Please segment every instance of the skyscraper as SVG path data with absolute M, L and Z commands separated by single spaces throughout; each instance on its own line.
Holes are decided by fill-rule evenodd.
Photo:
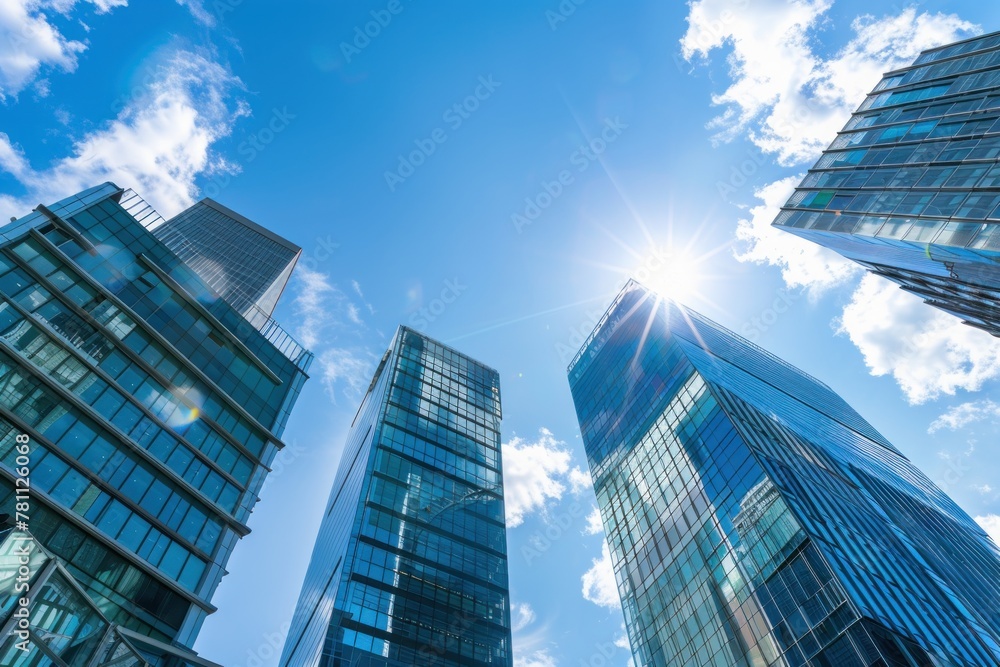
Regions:
M 832 249 L 970 324 L 1000 337 L 1000 32 L 922 52 L 912 66 L 885 74 L 781 210 L 773 225 Z
M 283 667 L 450 667 L 509 667 L 512 663 L 505 524 L 499 431 L 501 415 L 499 377 L 494 370 L 408 328 L 400 327 L 377 369 L 350 430 L 322 524 L 279 664 Z
M 301 253 L 300 247 L 207 197 L 160 225 L 151 228 L 152 233 L 190 267 L 229 304 L 251 322 L 270 317 Z
M 684 665 L 868 667 L 876 665 L 974 667 L 1000 665 L 1000 551 L 962 510 L 830 388 L 733 333 L 633 282 L 622 290 L 570 366 L 569 378 L 608 542 L 636 664 L 648 667 Z
M 33 212 L 0 229 L 0 511 L 14 515 L 21 473 L 17 445 L 28 436 L 30 484 L 29 532 L 52 555 L 59 558 L 104 616 L 155 664 L 194 664 L 188 653 L 207 615 L 216 610 L 210 602 L 237 541 L 249 532 L 246 523 L 272 460 L 283 445 L 280 437 L 313 357 L 275 324 L 255 327 L 142 226 L 156 214 L 135 194 L 107 183 Z

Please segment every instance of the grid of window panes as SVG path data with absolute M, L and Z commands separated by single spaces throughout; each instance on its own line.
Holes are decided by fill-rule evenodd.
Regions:
M 317 665 L 308 618 L 315 612 L 330 620 L 318 665 L 389 667 L 416 665 L 507 667 L 512 664 L 505 528 L 499 433 L 501 415 L 497 372 L 406 327 L 401 327 L 350 435 L 326 517 L 280 665 Z M 335 599 L 332 609 L 321 609 L 323 596 Z M 338 531 L 332 524 L 350 528 L 350 536 Z
M 68 572 L 60 567 L 28 533 L 0 528 L 0 629 L 12 622 L 23 591 L 18 584 L 28 583 L 34 594 L 29 606 L 29 623 L 33 637 L 25 649 L 16 633 L 0 634 L 0 664 L 12 667 L 32 667 L 44 665 L 114 665 L 118 667 L 149 667 L 141 655 L 117 630 L 86 595 L 78 589 Z M 19 577 L 19 567 L 26 564 L 29 578 Z M 65 662 L 54 662 L 53 657 Z
M 244 223 L 235 213 L 229 212 L 211 200 L 202 200 L 153 230 L 153 234 L 199 275 L 238 311 L 245 312 L 254 305 L 269 315 L 273 312 L 277 299 L 290 276 L 290 269 L 297 257 L 299 249 L 269 232 Z
M 387 388 L 393 377 L 390 359 L 394 359 L 398 338 L 398 331 L 381 361 L 349 431 L 323 519 L 302 586 L 279 663 L 283 667 L 312 667 L 319 664 L 324 643 L 331 632 L 331 626 L 336 627 L 335 617 L 339 616 L 333 606 L 341 580 L 341 569 L 348 546 L 357 530 L 359 518 L 359 499 L 369 478 L 368 463 L 379 418 L 388 396 Z
M 980 632 L 978 626 L 997 627 L 996 613 L 988 601 L 996 598 L 1000 561 L 973 522 L 958 510 L 948 514 L 933 507 L 920 490 L 894 473 L 887 472 L 870 459 L 838 448 L 810 433 L 798 433 L 728 390 L 715 386 L 716 396 L 780 493 L 786 494 L 802 526 L 835 574 L 856 612 L 883 628 L 871 637 L 884 657 L 893 655 L 895 645 L 904 645 L 912 658 L 899 664 L 926 664 L 925 653 L 947 658 L 959 665 L 990 664 L 998 658 L 988 647 L 995 642 L 995 631 Z M 818 626 L 808 635 L 797 636 L 804 626 L 798 618 L 784 611 L 776 618 L 789 619 L 784 643 L 796 641 L 805 658 L 810 656 L 808 648 L 823 644 L 820 636 L 829 637 L 831 628 Z M 969 604 L 986 610 L 978 615 L 964 609 Z M 803 609 L 807 618 L 814 617 L 815 610 Z M 956 606 L 956 593 L 966 601 Z M 923 526 L 914 521 L 914 516 L 923 517 Z
M 116 203 L 121 190 L 107 183 L 19 219 L 0 231 L 0 511 L 13 508 L 14 434 L 28 433 L 33 443 L 31 467 L 36 514 L 66 523 L 64 532 L 35 531 L 38 538 L 67 562 L 85 589 L 113 621 L 164 641 L 192 645 L 236 540 L 248 532 L 245 524 L 275 453 L 288 414 L 305 378 L 304 369 L 280 353 L 228 305 L 216 299 L 202 281 Z M 89 554 L 103 554 L 109 570 L 93 570 Z
M 1000 554 L 973 521 L 829 388 L 697 314 L 663 301 L 633 282 L 622 291 L 570 370 L 570 379 L 637 664 L 922 665 L 936 663 L 968 666 L 999 663 L 997 601 L 1000 597 Z
M 953 308 L 970 323 L 999 336 L 1000 272 L 996 259 L 1000 254 L 1000 33 L 930 52 L 918 58 L 914 66 L 886 74 L 786 203 L 774 225 L 831 248 L 922 294 L 922 286 L 894 274 L 893 267 L 945 279 L 943 300 L 931 300 L 938 306 L 954 300 Z M 993 304 L 991 315 L 965 317 L 983 299 Z

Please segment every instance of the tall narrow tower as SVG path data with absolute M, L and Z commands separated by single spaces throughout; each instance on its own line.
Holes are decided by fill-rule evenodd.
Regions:
M 943 665 L 969 667 L 1000 665 L 1000 552 L 982 529 L 829 387 L 701 316 L 631 282 L 623 289 L 569 368 L 569 377 L 637 666 L 654 667 L 682 665 L 864 667 Z
M 207 197 L 151 230 L 154 235 L 190 267 L 228 303 L 253 323 L 271 316 L 301 253 L 300 248 L 278 235 Z
M 499 429 L 501 413 L 498 372 L 407 327 L 400 327 L 381 361 L 352 425 L 280 662 L 281 667 L 412 667 L 510 667 L 512 663 L 507 558 Z

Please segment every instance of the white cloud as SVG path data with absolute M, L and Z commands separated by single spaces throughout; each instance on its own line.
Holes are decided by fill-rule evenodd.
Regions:
M 186 7 L 194 19 L 200 23 L 208 27 L 214 27 L 216 24 L 216 17 L 206 9 L 202 0 L 176 0 L 179 5 Z
M 374 370 L 374 358 L 356 350 L 339 347 L 333 347 L 321 351 L 316 358 L 316 362 L 320 370 L 320 377 L 331 399 L 336 403 L 336 389 L 338 384 L 342 385 L 346 394 L 351 398 L 360 398 L 367 388 Z
M 297 340 L 307 348 L 314 348 L 319 344 L 322 333 L 331 323 L 332 311 L 330 301 L 340 301 L 340 292 L 329 280 L 329 276 L 308 268 L 300 263 L 295 268 L 295 277 L 298 284 L 298 290 L 294 301 L 296 313 L 300 319 L 296 334 Z
M 775 228 L 771 225 L 780 209 L 801 180 L 801 174 L 778 180 L 762 188 L 754 194 L 762 203 L 749 210 L 750 219 L 739 219 L 736 237 L 745 244 L 743 252 L 737 252 L 736 257 L 739 261 L 761 263 L 781 267 L 783 280 L 792 288 L 807 288 L 814 297 L 864 271 L 860 266 L 821 246 Z
M 40 201 L 49 203 L 107 180 L 113 181 L 122 187 L 132 187 L 166 218 L 191 204 L 197 193 L 195 178 L 200 174 L 234 170 L 230 163 L 211 152 L 211 144 L 230 134 L 237 119 L 249 113 L 246 104 L 232 97 L 243 84 L 224 67 L 204 53 L 181 49 L 172 49 L 160 53 L 149 85 L 141 96 L 128 102 L 115 120 L 77 140 L 72 155 L 58 160 L 49 169 L 33 170 L 28 159 L 6 134 L 0 134 L 0 166 L 22 183 L 28 194 L 19 198 L 0 194 L 0 215 L 22 215 Z
M 957 430 L 971 423 L 987 419 L 1000 417 L 1000 405 L 988 399 L 978 401 L 968 402 L 953 407 L 933 421 L 928 429 L 928 433 L 932 434 L 944 428 L 951 430 Z
M 1000 374 L 1000 341 L 985 332 L 962 324 L 960 320 L 925 304 L 917 297 L 902 290 L 892 283 L 876 275 L 869 274 L 864 277 L 844 311 L 839 324 L 841 333 L 845 333 L 859 349 L 873 376 L 892 375 L 911 403 L 918 404 L 937 398 L 942 394 L 953 395 L 959 389 L 971 391 L 979 389 L 985 381 Z
M 530 604 L 524 603 L 513 603 L 511 610 L 512 611 L 511 628 L 512 632 L 518 632 L 534 622 L 536 616 L 534 611 Z
M 631 655 L 631 648 L 625 624 L 622 622 L 621 629 L 621 634 L 615 638 L 614 645 L 625 650 Z M 632 663 L 632 659 L 630 657 L 630 664 Z
M 504 491 L 507 527 L 519 526 L 528 514 L 545 508 L 547 501 L 561 499 L 566 490 L 565 478 L 570 469 L 570 454 L 563 441 L 558 441 L 548 429 L 541 428 L 536 442 L 528 442 L 516 436 L 502 446 L 502 454 L 504 478 Z
M 69 14 L 76 4 L 75 0 L 6 0 L 0 3 L 0 102 L 16 95 L 28 87 L 43 69 L 56 69 L 68 72 L 74 71 L 78 63 L 77 58 L 88 46 L 83 42 L 67 38 L 50 21 L 45 11 L 49 10 L 63 14 Z M 128 0 L 90 0 L 98 13 L 106 13 L 113 8 L 126 5 Z
M 297 324 L 294 335 L 298 341 L 316 354 L 315 362 L 319 369 L 319 376 L 330 398 L 336 403 L 338 387 L 352 400 L 362 397 L 370 382 L 376 359 L 373 355 L 356 345 L 343 342 L 340 335 L 344 333 L 355 334 L 362 330 L 364 324 L 359 315 L 359 310 L 338 287 L 330 281 L 330 277 L 299 263 L 296 268 L 293 279 L 295 294 L 293 306 Z
M 609 548 L 606 542 L 602 545 L 602 555 L 600 559 L 593 559 L 591 568 L 581 577 L 583 598 L 600 606 L 613 609 L 620 608 L 621 604 L 619 596 Z
M 720 130 L 717 139 L 729 140 L 748 131 L 756 143 L 770 143 L 772 134 L 781 129 L 777 123 L 791 121 L 800 126 L 799 116 L 806 100 L 801 92 L 815 76 L 816 60 L 808 44 L 807 32 L 833 3 L 826 0 L 807 1 L 790 3 L 784 0 L 766 0 L 743 4 L 741 8 L 734 12 L 732 0 L 699 0 L 691 3 L 688 18 L 689 27 L 681 42 L 682 54 L 690 60 L 697 56 L 706 56 L 717 47 L 730 46 L 732 51 L 728 59 L 732 83 L 725 92 L 713 96 L 712 102 L 727 109 L 709 125 Z M 781 153 L 795 153 L 795 147 L 790 146 Z M 808 142 L 808 137 L 800 137 L 799 143 Z
M 352 280 L 351 282 L 352 288 L 357 295 L 365 306 L 369 313 L 373 315 L 375 314 L 375 310 L 373 306 L 365 300 L 365 296 L 361 286 L 357 280 Z
M 995 544 L 1000 546 L 1000 515 L 992 514 L 987 514 L 989 515 L 975 517 L 976 522 L 989 534 Z
M 583 534 L 590 535 L 604 534 L 604 529 L 599 508 L 594 506 L 586 518 L 586 525 Z
M 535 651 L 529 655 L 525 656 L 515 656 L 514 661 L 514 667 L 557 667 L 558 662 L 550 655 L 548 651 L 543 649 Z
M 357 324 L 362 324 L 362 321 L 360 317 L 360 312 L 357 306 L 352 303 L 348 303 L 346 309 L 346 313 L 348 318 L 352 323 Z
M 592 488 L 592 479 L 590 474 L 586 471 L 578 467 L 573 467 L 568 474 L 568 481 L 574 494 L 578 494 Z
M 818 56 L 812 45 L 814 31 L 822 25 L 832 0 L 798 1 L 764 0 L 746 3 L 734 12 L 732 0 L 699 0 L 690 4 L 687 31 L 681 41 L 682 54 L 689 60 L 725 46 L 732 48 L 728 60 L 732 82 L 726 91 L 713 97 L 713 103 L 726 108 L 710 125 L 720 129 L 717 139 L 726 140 L 745 134 L 764 151 L 777 155 L 780 164 L 791 165 L 813 160 L 830 142 L 884 71 L 909 64 L 921 50 L 974 34 L 980 28 L 953 15 L 919 13 L 912 6 L 895 15 L 877 19 L 869 14 L 859 17 L 852 22 L 853 38 L 829 59 Z

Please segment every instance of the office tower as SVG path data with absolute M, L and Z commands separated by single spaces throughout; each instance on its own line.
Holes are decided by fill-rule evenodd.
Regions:
M 162 224 L 150 228 L 154 235 L 191 268 L 226 301 L 252 323 L 270 318 L 301 253 L 301 248 L 211 199 L 205 198 Z
M 156 214 L 136 195 L 107 182 L 47 207 L 43 206 L 0 229 L 0 511 L 14 516 L 18 475 L 17 438 L 26 435 L 31 440 L 29 533 L 66 567 L 105 617 L 155 665 L 199 664 L 189 652 L 206 616 L 216 610 L 210 602 L 237 541 L 249 532 L 246 523 L 270 463 L 283 444 L 280 437 L 313 357 L 271 321 L 262 334 L 140 224 Z
M 1000 663 L 1000 552 L 978 525 L 830 388 L 713 322 L 632 282 L 623 289 L 569 368 L 569 378 L 609 546 L 636 664 L 650 667 L 684 665 L 862 667 L 982 667 Z
M 774 222 L 775 226 L 829 248 L 896 283 L 930 303 L 995 336 L 1000 336 L 1000 39 L 1000 32 L 923 52 L 910 67 L 887 73 L 801 183 Z
M 499 377 L 495 370 L 401 325 L 381 361 L 351 427 L 279 665 L 283 667 L 477 667 L 510 667 L 512 663 L 505 527 L 499 431 L 501 415 Z

